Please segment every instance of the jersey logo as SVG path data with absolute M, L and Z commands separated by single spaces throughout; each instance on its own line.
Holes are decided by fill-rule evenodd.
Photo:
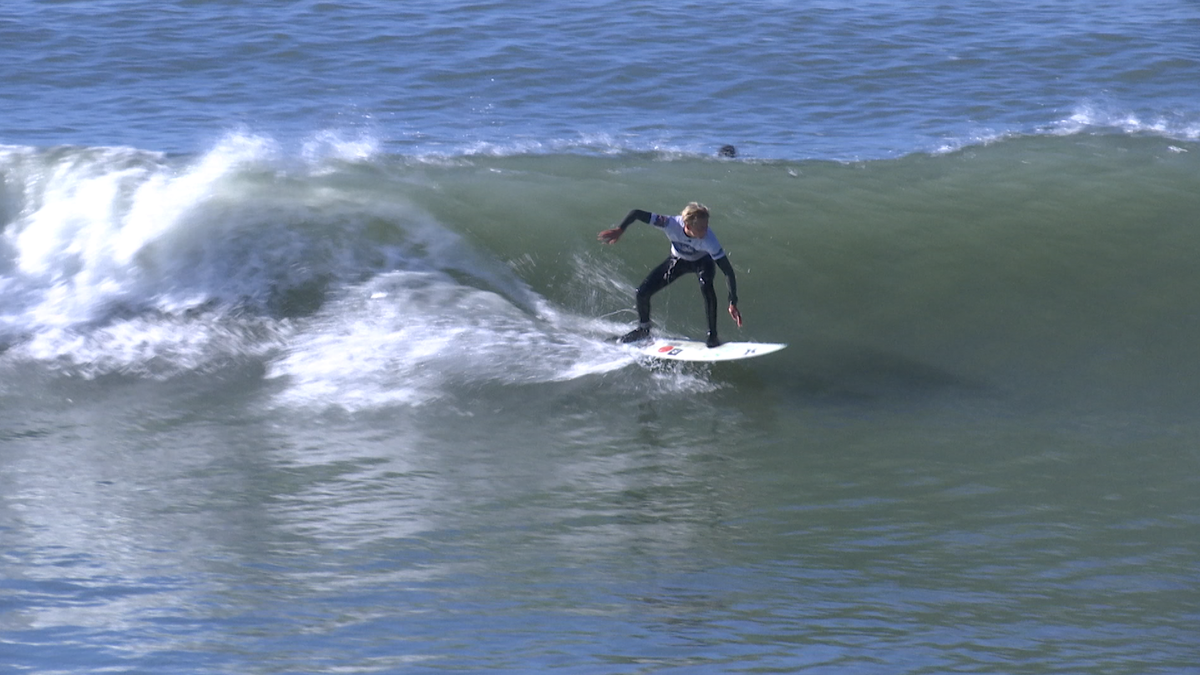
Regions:
M 666 226 L 670 222 L 670 217 L 662 215 L 655 214 L 653 217 L 652 222 L 653 225 L 661 228 Z

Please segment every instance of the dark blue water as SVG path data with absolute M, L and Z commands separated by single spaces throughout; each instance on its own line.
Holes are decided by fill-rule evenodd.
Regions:
M 16 1 L 0 17 L 5 67 L 3 138 L 9 144 L 123 145 L 175 153 L 204 151 L 230 130 L 248 129 L 291 146 L 331 134 L 407 154 L 435 152 L 665 149 L 707 152 L 730 142 L 751 156 L 775 158 L 871 158 L 971 144 L 998 136 L 1099 127 L 1195 139 L 1198 125 L 1194 81 L 1198 55 L 1196 7 L 1187 2 L 1009 4 L 884 2 L 854 5 L 818 2 L 691 3 L 680 6 L 599 2 L 533 6 L 516 2 L 357 3 L 297 2 L 266 6 L 224 2 L 157 4 L 133 1 L 96 3 Z

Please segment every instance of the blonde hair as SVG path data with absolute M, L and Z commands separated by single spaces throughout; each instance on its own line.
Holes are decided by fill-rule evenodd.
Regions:
M 697 218 L 709 219 L 709 209 L 704 205 L 697 202 L 691 202 L 681 211 L 681 216 L 684 223 L 690 225 Z

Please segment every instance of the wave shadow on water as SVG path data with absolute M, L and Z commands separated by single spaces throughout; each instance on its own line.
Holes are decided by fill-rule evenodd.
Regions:
M 793 349 L 803 352 L 789 372 L 788 392 L 803 398 L 843 404 L 914 404 L 946 399 L 965 400 L 978 400 L 996 397 L 999 393 L 992 384 L 965 376 L 897 352 L 862 345 L 829 342 L 793 345 Z

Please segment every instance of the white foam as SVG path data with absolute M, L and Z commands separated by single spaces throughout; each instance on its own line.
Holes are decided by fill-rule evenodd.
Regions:
M 187 225 L 188 214 L 211 198 L 215 184 L 238 167 L 273 153 L 271 142 L 255 137 L 233 136 L 226 139 L 194 165 L 181 171 L 167 163 L 161 155 L 125 149 L 81 149 L 26 158 L 21 211 L 5 232 L 15 263 L 10 283 L 22 290 L 2 305 L 10 320 L 20 315 L 33 331 L 42 326 L 67 326 L 96 319 L 116 304 L 142 304 L 169 284 L 169 271 L 145 265 L 164 261 L 149 254 L 166 236 Z
M 376 156 L 379 151 L 379 141 L 367 132 L 357 132 L 352 135 L 340 130 L 324 130 L 311 136 L 302 143 L 301 156 L 310 164 L 318 164 L 332 159 L 345 162 L 366 161 Z
M 47 151 L 9 147 L 0 152 L 14 211 L 3 233 L 0 267 L 0 343 L 10 347 L 4 358 L 37 360 L 87 375 L 109 372 L 156 374 L 180 372 L 246 353 L 263 354 L 277 345 L 273 327 L 248 329 L 221 309 L 245 298 L 263 297 L 298 258 L 286 259 L 293 218 L 278 219 L 274 234 L 265 227 L 282 211 L 240 195 L 238 174 L 273 165 L 280 153 L 272 140 L 236 132 L 221 140 L 212 150 L 188 164 L 171 163 L 163 155 L 124 148 L 60 148 Z M 231 267 L 235 252 L 245 264 L 239 269 Z
M 271 365 L 268 377 L 287 379 L 289 388 L 281 396 L 282 404 L 323 407 L 334 406 L 354 410 L 400 404 L 420 406 L 484 384 L 516 385 L 570 380 L 620 369 L 632 363 L 632 356 L 615 349 L 589 349 L 541 318 L 528 314 L 497 293 L 465 286 L 438 272 L 398 272 L 381 276 L 352 289 L 326 307 L 291 344 L 286 354 Z
M 7 360 L 36 362 L 53 370 L 73 376 L 88 378 L 115 373 L 152 379 L 166 379 L 187 373 L 201 372 L 248 359 L 260 360 L 279 350 L 287 340 L 290 329 L 288 322 L 240 320 L 217 316 L 184 319 L 159 316 L 141 316 L 83 330 L 60 327 L 43 329 L 4 354 Z
M 1200 140 L 1200 121 L 1194 117 L 1175 113 L 1151 112 L 1139 112 L 1126 109 L 1115 105 L 1085 102 L 1077 106 L 1068 117 L 1051 125 L 1048 132 L 1060 135 L 1071 135 L 1096 130 L 1114 130 L 1129 134 L 1152 134 L 1171 139 L 1190 141 Z

